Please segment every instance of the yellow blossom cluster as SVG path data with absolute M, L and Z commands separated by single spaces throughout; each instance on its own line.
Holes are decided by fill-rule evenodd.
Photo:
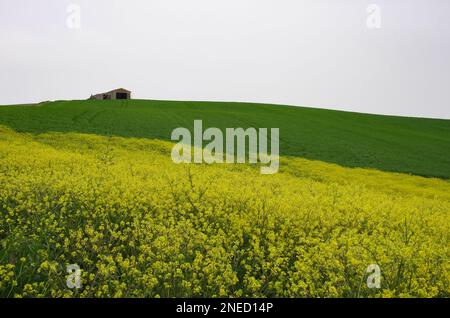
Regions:
M 258 165 L 236 164 L 217 164 L 175 165 L 170 158 L 171 144 L 164 141 L 66 133 L 24 134 L 0 126 L 0 297 L 450 297 L 449 253 L 450 219 L 450 181 L 362 169 L 350 169 L 331 164 L 297 158 L 281 158 L 280 173 L 273 175 L 260 175 Z M 366 282 L 370 274 L 366 270 L 371 263 L 378 265 L 381 272 L 381 288 L 370 288 Z M 81 288 L 69 288 L 67 267 L 75 263 L 81 270 Z

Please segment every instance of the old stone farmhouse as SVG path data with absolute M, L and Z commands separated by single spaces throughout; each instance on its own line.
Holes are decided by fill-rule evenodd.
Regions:
M 131 99 L 131 91 L 127 90 L 123 88 L 119 88 L 108 92 L 91 95 L 91 99 L 102 100 L 120 100 Z

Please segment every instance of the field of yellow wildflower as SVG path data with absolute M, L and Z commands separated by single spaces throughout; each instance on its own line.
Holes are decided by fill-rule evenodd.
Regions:
M 69 133 L 24 134 L 0 126 L 0 297 L 450 297 L 449 253 L 450 231 L 450 181 L 362 169 L 351 169 L 316 161 L 285 157 L 281 159 L 280 172 L 274 175 L 261 175 L 256 165 L 175 165 L 170 158 L 171 144 L 163 141 Z M 75 263 L 82 269 L 81 288 L 68 289 L 66 267 Z M 368 288 L 366 268 L 376 263 L 382 271 L 381 288 Z

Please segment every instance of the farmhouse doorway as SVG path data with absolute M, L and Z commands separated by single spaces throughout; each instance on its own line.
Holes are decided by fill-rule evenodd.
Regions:
M 127 99 L 128 99 L 128 93 L 116 93 L 116 99 L 120 100 Z

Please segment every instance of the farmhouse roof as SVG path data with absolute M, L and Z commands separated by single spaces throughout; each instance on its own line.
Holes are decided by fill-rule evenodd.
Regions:
M 118 89 L 114 89 L 110 91 L 109 91 L 105 93 L 110 93 L 118 91 L 124 91 L 130 93 L 131 93 L 131 91 L 123 88 L 116 88 Z

